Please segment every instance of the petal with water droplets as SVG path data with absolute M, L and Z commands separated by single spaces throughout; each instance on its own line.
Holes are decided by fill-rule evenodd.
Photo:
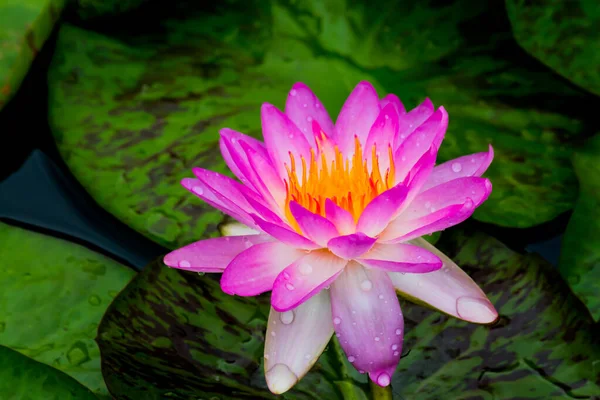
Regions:
M 285 113 L 304 135 L 311 146 L 315 147 L 315 139 L 313 133 L 312 122 L 316 121 L 324 132 L 329 136 L 334 132 L 334 126 L 329 115 L 324 106 L 310 89 L 307 85 L 299 82 L 294 84 L 288 95 L 285 107 Z

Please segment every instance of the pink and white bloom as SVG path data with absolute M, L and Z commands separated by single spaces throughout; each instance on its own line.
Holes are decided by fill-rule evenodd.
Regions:
M 290 389 L 314 364 L 335 332 L 348 359 L 362 373 L 366 372 L 373 381 L 382 386 L 389 384 L 402 352 L 404 325 L 397 292 L 431 305 L 445 313 L 475 323 L 492 323 L 498 314 L 482 291 L 464 271 L 420 236 L 446 229 L 467 219 L 488 197 L 492 189 L 490 181 L 481 177 L 492 161 L 493 149 L 435 165 L 437 153 L 446 132 L 449 117 L 443 107 L 435 109 L 429 98 L 408 113 L 397 96 L 390 94 L 380 100 L 371 83 L 361 81 L 349 96 L 334 124 L 322 104 L 306 85 L 297 82 L 289 92 L 284 113 L 268 103 L 261 110 L 264 143 L 231 129 L 221 129 L 220 148 L 226 163 L 240 181 L 199 168 L 193 170 L 196 177 L 183 179 L 183 187 L 241 223 L 230 236 L 209 239 L 193 243 L 170 253 L 164 259 L 165 265 L 190 271 L 222 273 L 221 288 L 230 295 L 252 296 L 271 291 L 271 310 L 267 329 L 264 355 L 267 384 L 273 393 L 282 393 Z

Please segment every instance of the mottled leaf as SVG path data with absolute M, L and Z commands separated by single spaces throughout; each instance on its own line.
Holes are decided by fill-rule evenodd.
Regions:
M 133 271 L 103 256 L 93 252 L 79 245 L 0 223 L 0 252 L 3 265 L 0 269 L 0 345 L 6 346 L 68 374 L 100 396 L 108 395 L 100 370 L 100 352 L 94 340 L 99 322 L 111 301 L 133 276 Z
M 26 74 L 32 61 L 49 35 L 64 5 L 65 0 L 5 0 L 0 3 L 0 110 L 17 90 Z
M 600 8 L 597 0 L 548 0 L 538 1 L 516 0 L 506 0 L 506 6 L 516 40 L 526 51 L 563 76 L 579 86 L 600 96 L 600 32 L 598 28 L 600 24 Z
M 403 349 L 411 352 L 403 358 L 393 380 L 395 398 L 414 399 L 570 399 L 574 398 L 593 399 L 600 393 L 600 338 L 582 303 L 573 295 L 554 267 L 537 255 L 515 253 L 496 240 L 483 234 L 470 234 L 455 231 L 444 233 L 438 247 L 464 268 L 486 293 L 499 312 L 499 320 L 490 327 L 471 324 L 416 306 L 403 303 L 406 335 Z
M 580 106 L 587 98 L 550 72 L 537 72 L 538 64 L 521 50 L 508 32 L 508 21 L 496 22 L 504 7 L 485 9 L 485 2 L 462 0 L 450 6 L 440 6 L 435 2 L 389 2 L 377 7 L 372 2 L 318 1 L 293 3 L 273 0 L 269 2 L 238 2 L 232 7 L 216 5 L 209 11 L 197 11 L 198 5 L 178 1 L 179 9 L 170 19 L 166 13 L 158 20 L 140 18 L 138 36 L 89 32 L 65 24 L 61 29 L 49 76 L 50 122 L 58 147 L 72 172 L 101 206 L 138 231 L 170 249 L 188 243 L 203 234 L 213 235 L 222 216 L 183 190 L 178 182 L 195 166 L 226 172 L 218 150 L 218 129 L 228 127 L 260 137 L 259 104 L 269 101 L 281 107 L 293 82 L 303 81 L 312 87 L 334 117 L 355 84 L 362 79 L 373 81 L 380 93 L 396 92 L 410 108 L 429 95 L 436 104 L 444 104 L 450 113 L 450 128 L 440 154 L 440 161 L 472 152 L 485 151 L 491 141 L 497 155 L 488 173 L 495 188 L 490 198 L 473 217 L 504 226 L 526 227 L 550 220 L 574 205 L 576 182 L 570 163 L 570 139 L 585 129 Z
M 159 260 L 145 268 L 114 301 L 107 311 L 98 332 L 98 342 L 102 353 L 103 373 L 111 394 L 117 399 L 136 400 L 210 398 L 214 396 L 220 400 L 261 399 L 276 399 L 267 389 L 263 371 L 263 358 L 264 336 L 269 309 L 269 297 L 249 298 L 231 297 L 221 291 L 218 275 L 200 275 L 168 268 Z M 360 396 L 346 397 L 349 393 L 362 393 L 367 379 L 349 370 L 338 346 L 330 345 L 325 354 L 293 391 L 280 396 L 285 399 L 337 399 L 360 400 Z
M 580 183 L 579 197 L 564 236 L 559 261 L 559 270 L 577 296 L 586 304 L 590 312 L 596 321 L 600 320 L 600 136 L 595 136 L 577 151 L 573 159 L 574 168 Z
M 3 400 L 36 400 L 40 399 L 49 400 L 97 400 L 94 394 L 75 380 L 67 375 L 42 363 L 38 362 L 4 346 L 0 346 L 0 391 Z

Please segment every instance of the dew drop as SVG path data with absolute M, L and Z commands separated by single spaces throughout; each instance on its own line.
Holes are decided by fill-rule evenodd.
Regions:
M 190 262 L 186 260 L 181 260 L 180 262 L 179 260 L 178 266 L 182 268 L 190 268 L 191 266 Z
M 406 161 L 406 157 L 404 156 L 402 156 L 401 159 L 402 161 Z
M 381 300 L 385 299 L 383 298 L 385 297 L 381 294 L 377 297 Z
M 410 125 L 409 123 L 409 128 L 413 128 L 414 124 L 412 122 Z
M 337 332 L 335 333 L 337 334 L 335 334 L 337 338 L 341 337 L 341 334 Z
M 303 106 L 305 108 L 308 106 L 307 103 L 304 103 Z
M 203 193 L 203 188 L 199 186 L 196 186 L 192 188 L 192 191 L 197 194 L 200 195 L 204 194 Z
M 275 337 L 276 336 L 276 332 L 274 331 L 272 331 L 271 334 L 271 336 Z
M 393 354 L 394 356 L 398 356 L 400 353 L 397 351 L 396 350 Z
M 290 95 L 292 96 L 296 96 L 297 92 L 295 89 L 293 89 L 290 91 Z
M 451 165 L 452 170 L 456 173 L 459 173 L 462 169 L 462 165 L 460 163 L 456 162 Z
M 311 355 L 307 353 L 306 355 L 305 353 L 305 358 L 306 360 L 310 360 L 311 356 Z
M 398 345 L 397 344 L 393 344 L 391 348 L 393 350 L 397 350 L 398 349 Z
M 289 273 L 285 272 L 283 272 L 283 278 L 287 280 L 291 277 L 290 276 Z
M 386 373 L 382 373 L 378 376 L 377 381 L 377 382 L 380 386 L 384 387 L 388 386 L 390 383 L 390 376 Z
M 267 354 L 265 354 L 264 357 L 265 360 L 268 360 L 269 359 L 269 355 Z
M 287 325 L 291 324 L 294 320 L 294 315 L 293 311 L 289 310 L 291 311 L 287 311 L 280 314 L 280 320 L 283 324 Z
M 292 139 L 294 138 L 294 135 L 290 133 L 288 136 L 291 140 Z
M 376 336 L 374 339 L 377 343 L 378 342 L 380 341 L 380 338 Z
M 384 114 L 386 115 L 384 116 L 387 121 L 389 119 L 389 115 L 388 114 Z
M 360 285 L 361 289 L 366 292 L 371 290 L 373 286 L 371 281 L 367 279 L 367 280 L 362 281 Z
M 405 137 L 404 133 L 403 135 L 402 133 L 400 136 L 401 139 L 404 139 Z
M 312 273 L 313 269 L 311 265 L 309 264 L 301 264 L 299 268 L 299 272 L 303 275 L 308 275 Z
M 252 244 L 248 238 L 244 238 L 243 241 L 244 245 L 247 249 L 251 247 L 252 245 Z
M 204 276 L 205 274 L 205 272 L 198 272 L 199 277 L 200 276 Z
M 351 363 L 355 361 L 355 357 L 353 356 L 349 356 L 348 359 L 349 362 Z
M 234 145 L 236 143 L 236 139 L 234 138 L 232 138 L 231 141 Z
M 318 108 L 320 108 L 320 103 L 316 102 L 318 103 L 315 103 L 315 107 Z
M 396 329 L 395 334 L 399 336 L 400 335 L 402 334 L 402 329 Z
M 431 207 L 431 203 L 432 202 L 428 201 L 424 203 L 426 204 L 424 205 L 426 209 L 429 209 Z
M 436 208 L 435 207 L 431 207 L 430 210 L 432 213 L 436 211 Z
M 341 318 L 337 317 L 336 316 L 333 320 L 333 322 L 335 325 L 339 325 L 341 322 Z
M 290 291 L 293 291 L 295 288 L 292 284 L 288 282 L 288 283 L 285 284 L 286 289 Z
M 364 374 L 366 372 L 363 370 L 359 370 L 360 375 L 361 374 Z

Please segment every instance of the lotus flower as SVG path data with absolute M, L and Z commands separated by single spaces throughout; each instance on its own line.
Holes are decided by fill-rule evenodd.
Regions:
M 497 312 L 481 290 L 456 264 L 421 237 L 463 222 L 488 198 L 492 188 L 490 181 L 480 177 L 493 159 L 493 150 L 465 156 L 435 166 L 436 156 L 448 124 L 448 116 L 443 106 L 435 110 L 429 98 L 408 113 L 393 93 L 380 100 L 371 83 L 361 81 L 349 96 L 334 125 L 323 105 L 306 85 L 297 82 L 289 92 L 284 114 L 271 104 L 262 105 L 261 114 L 264 143 L 231 129 L 221 129 L 220 148 L 226 163 L 241 182 L 217 173 L 198 168 L 193 169 L 196 178 L 183 178 L 182 185 L 203 200 L 242 223 L 228 236 L 195 242 L 168 254 L 164 259 L 165 265 L 190 271 L 222 273 L 221 288 L 230 295 L 252 296 L 271 291 L 271 306 L 264 351 L 266 380 L 271 392 L 278 394 L 289 390 L 314 364 L 328 343 L 334 331 L 350 363 L 380 386 L 389 385 L 402 351 L 404 323 L 396 292 L 427 304 L 447 314 L 475 323 L 492 323 L 497 317 Z

